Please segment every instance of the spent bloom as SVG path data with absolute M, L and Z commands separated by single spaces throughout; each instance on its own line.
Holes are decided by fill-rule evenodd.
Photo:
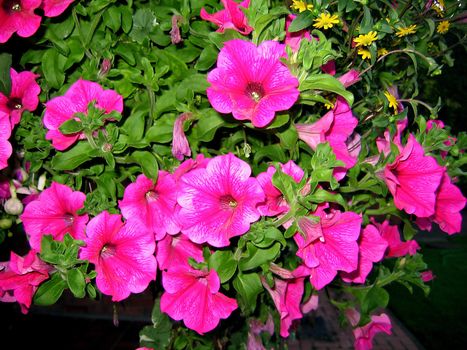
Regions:
M 38 251 L 41 251 L 41 240 L 44 235 L 52 235 L 55 240 L 61 241 L 67 232 L 75 239 L 83 239 L 85 236 L 85 228 L 89 218 L 87 214 L 79 215 L 78 211 L 84 207 L 86 195 L 79 191 L 74 191 L 68 186 L 54 182 L 52 182 L 51 186 L 40 194 L 39 198 L 27 204 L 21 218 L 26 232 L 29 236 L 29 242 L 32 248 Z
M 371 316 L 371 321 L 366 325 L 361 327 L 357 327 L 360 320 L 360 315 L 358 311 L 354 309 L 347 309 L 345 313 L 351 324 L 354 327 L 353 332 L 355 339 L 354 346 L 356 350 L 369 350 L 373 348 L 373 339 L 377 333 L 383 332 L 389 335 L 392 334 L 391 330 L 392 326 L 389 318 L 386 314 L 374 315 Z
M 301 13 L 307 10 L 310 10 L 310 12 L 313 8 L 313 4 L 308 4 L 307 1 L 297 0 L 293 0 L 293 2 L 290 8 L 298 11 Z
M 352 40 L 356 43 L 356 47 L 364 46 L 368 46 L 372 44 L 373 42 L 377 40 L 377 32 L 375 31 L 370 31 L 370 32 L 366 34 L 362 34 Z
M 191 155 L 191 150 L 188 141 L 184 132 L 184 125 L 185 121 L 187 121 L 192 117 L 192 113 L 183 113 L 177 117 L 174 124 L 173 131 L 172 152 L 173 156 L 179 160 L 183 160 L 185 156 L 190 157 Z
M 411 25 L 407 27 L 401 27 L 397 28 L 396 36 L 397 36 L 400 38 L 416 33 L 417 25 Z
M 7 1 L 2 1 L 0 8 L 0 43 L 6 43 L 15 32 L 21 37 L 30 37 L 38 30 L 42 18 L 33 12 L 38 9 L 42 2 L 42 0 L 12 0 Z
M 230 244 L 229 239 L 235 236 L 242 235 L 248 231 L 251 223 L 257 221 L 260 216 L 256 206 L 264 200 L 264 193 L 256 178 L 250 177 L 251 169 L 249 164 L 230 154 L 215 157 L 207 164 L 206 168 L 198 168 L 191 171 L 182 176 L 179 181 L 178 203 L 181 207 L 179 214 L 179 219 L 182 226 L 182 232 L 188 236 L 195 243 L 207 243 L 216 247 L 224 247 Z
M 438 24 L 437 28 L 437 32 L 441 34 L 444 34 L 448 32 L 450 25 L 449 21 L 442 21 Z
M 232 0 L 220 0 L 225 9 L 213 14 L 208 14 L 203 7 L 200 12 L 200 17 L 205 20 L 209 21 L 217 25 L 220 28 L 216 31 L 223 33 L 227 29 L 232 29 L 244 35 L 250 34 L 253 29 L 252 27 L 248 25 L 247 19 L 240 7 L 244 8 L 248 8 L 250 0 L 243 0 L 240 4 Z
M 112 296 L 112 301 L 120 301 L 127 298 L 132 293 L 139 293 L 145 290 L 151 281 L 156 279 L 157 262 L 154 255 L 155 249 L 155 242 L 152 232 L 144 225 L 135 220 L 127 221 L 123 223 L 120 215 L 110 214 L 104 211 L 92 219 L 87 226 L 85 242 L 86 246 L 81 249 L 80 259 L 88 260 L 96 266 L 96 281 L 98 289 L 104 294 Z
M 299 96 L 298 81 L 280 60 L 285 54 L 285 46 L 275 41 L 265 41 L 258 46 L 250 42 L 238 39 L 226 41 L 220 52 L 217 61 L 217 67 L 208 74 L 207 81 L 212 84 L 207 90 L 207 96 L 214 109 L 221 113 L 232 113 L 234 118 L 238 120 L 250 120 L 255 127 L 263 127 L 271 123 L 275 116 L 275 112 L 290 109 Z
M 326 30 L 333 27 L 334 24 L 338 24 L 340 22 L 337 15 L 332 15 L 328 13 L 321 13 L 318 18 L 314 19 L 314 22 L 317 22 L 313 24 L 314 27 L 320 29 L 322 28 Z

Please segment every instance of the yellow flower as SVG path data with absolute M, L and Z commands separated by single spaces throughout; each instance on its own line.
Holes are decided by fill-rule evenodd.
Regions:
M 337 15 L 331 15 L 327 13 L 321 13 L 318 18 L 314 20 L 316 22 L 313 26 L 320 29 L 323 28 L 326 30 L 333 27 L 334 24 L 338 24 L 339 20 Z
M 368 46 L 372 44 L 373 42 L 377 40 L 377 32 L 375 31 L 370 31 L 370 32 L 366 34 L 360 35 L 356 38 L 355 37 L 353 41 L 356 43 L 356 47 L 364 46 Z
M 432 5 L 432 9 L 436 11 L 439 17 L 443 17 L 444 15 L 444 11 L 446 7 L 445 6 L 444 0 L 435 0 Z
M 397 33 L 396 31 L 396 36 L 400 37 L 400 38 L 411 34 L 415 34 L 416 32 L 417 25 L 411 25 L 407 27 L 402 27 L 398 28 Z
M 449 21 L 442 21 L 438 24 L 437 28 L 437 32 L 441 34 L 444 34 L 448 32 L 450 25 Z
M 394 114 L 397 114 L 398 110 L 398 103 L 396 97 L 389 92 L 390 91 L 385 91 L 384 94 L 387 99 L 389 103 L 389 107 L 394 109 Z
M 305 1 L 297 0 L 293 0 L 293 4 L 290 7 L 295 10 L 298 10 L 300 13 L 306 11 L 306 10 L 310 10 L 310 12 L 313 8 L 313 5 L 311 4 L 307 4 L 307 2 Z
M 360 48 L 359 50 L 358 48 L 358 54 L 362 56 L 362 59 L 371 59 L 371 54 L 369 50 Z
M 388 50 L 384 48 L 381 48 L 377 50 L 377 55 L 378 57 L 388 54 Z

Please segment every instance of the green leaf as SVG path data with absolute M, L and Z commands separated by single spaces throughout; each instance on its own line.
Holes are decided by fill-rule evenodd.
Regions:
M 384 289 L 380 287 L 373 286 L 368 292 L 362 302 L 361 307 L 362 313 L 369 314 L 377 308 L 385 308 L 389 301 L 389 293 Z
M 59 273 L 56 273 L 52 275 L 51 279 L 47 281 L 40 285 L 36 292 L 34 296 L 34 304 L 42 306 L 46 306 L 54 304 L 60 297 L 67 286 L 67 284 L 61 277 Z
M 144 327 L 140 334 L 140 345 L 144 347 L 150 347 L 156 349 L 166 349 L 170 342 L 172 326 L 171 322 L 167 315 L 160 311 L 160 299 L 156 299 L 154 305 L 151 316 L 151 318 L 153 325 Z
M 260 279 L 257 273 L 252 273 L 248 274 L 238 274 L 236 278 L 232 282 L 233 286 L 238 293 L 238 297 L 239 305 L 243 313 L 247 315 L 253 313 L 256 307 L 256 301 L 258 294 L 263 291 L 263 287 Z
M 86 294 L 85 289 L 86 286 L 85 277 L 81 271 L 79 269 L 75 268 L 76 269 L 69 270 L 67 274 L 67 283 L 69 288 L 75 297 L 80 298 L 84 298 L 85 294 Z
M 366 6 L 363 7 L 364 15 L 363 13 L 363 18 L 360 25 L 360 29 L 359 33 L 362 34 L 366 34 L 371 31 L 371 30 L 373 26 L 373 20 L 369 8 Z
M 312 24 L 313 20 L 313 15 L 311 11 L 305 11 L 300 13 L 299 13 L 295 19 L 293 20 L 288 29 L 289 32 L 297 32 L 304 29 L 308 27 Z
M 82 123 L 74 119 L 69 119 L 60 125 L 59 129 L 61 133 L 65 135 L 74 134 L 83 130 L 83 126 Z
M 50 86 L 56 89 L 60 89 L 64 83 L 65 79 L 64 69 L 67 58 L 59 53 L 56 49 L 48 49 L 44 54 L 42 58 L 42 71 L 47 82 Z
M 103 21 L 106 26 L 110 28 L 113 32 L 117 32 L 120 28 L 121 24 L 121 12 L 119 7 L 115 6 L 110 6 L 103 14 Z
M 137 111 L 128 117 L 125 121 L 122 127 L 125 133 L 129 136 L 128 143 L 137 142 L 141 141 L 144 135 L 145 122 L 145 118 L 146 112 Z
M 130 38 L 139 43 L 141 43 L 150 35 L 154 28 L 156 23 L 156 18 L 154 14 L 150 9 L 146 8 L 138 8 L 133 16 L 133 26 L 131 31 L 129 34 Z
M 354 99 L 353 94 L 345 89 L 341 82 L 334 77 L 330 75 L 326 74 L 315 74 L 307 77 L 300 85 L 300 91 L 312 90 L 316 90 L 329 91 L 337 94 L 345 98 L 350 106 L 353 104 Z
M 265 249 L 261 249 L 257 247 L 251 243 L 247 243 L 247 257 L 243 258 L 239 261 L 239 270 L 245 271 L 253 269 L 265 263 L 271 262 L 271 261 L 275 260 L 280 251 L 281 243 L 275 243 L 272 247 Z
M 87 141 L 81 141 L 75 146 L 69 150 L 64 152 L 58 152 L 53 158 L 51 163 L 54 170 L 74 170 L 80 165 L 84 163 L 92 158 L 94 149 L 90 145 Z
M 218 113 L 211 109 L 208 109 L 203 115 L 196 124 L 192 127 L 192 134 L 198 141 L 208 142 L 213 140 L 217 130 L 226 124 L 225 120 L 221 117 Z
M 144 174 L 147 177 L 154 180 L 157 180 L 158 174 L 158 163 L 156 158 L 151 152 L 147 151 L 134 151 L 131 156 L 133 160 L 141 166 Z
M 281 132 L 277 134 L 281 142 L 281 146 L 290 151 L 290 150 L 294 150 L 298 141 L 298 134 L 296 129 L 292 122 L 288 127 L 288 128 Z
M 290 118 L 289 114 L 285 113 L 276 113 L 276 115 L 274 119 L 270 125 L 268 125 L 266 129 L 271 129 L 278 128 L 288 123 L 288 122 Z
M 235 260 L 231 251 L 223 251 L 219 250 L 212 254 L 209 258 L 208 265 L 210 269 L 214 269 L 218 273 L 221 283 L 224 283 L 230 280 L 236 271 L 237 267 L 237 261 Z
M 195 65 L 195 69 L 197 70 L 204 71 L 209 69 L 213 66 L 217 59 L 218 55 L 218 51 L 215 46 L 211 45 L 209 45 L 205 47 L 201 53 L 199 58 Z
M 11 88 L 11 84 L 10 69 L 12 62 L 12 55 L 5 53 L 1 53 L 0 56 L 0 92 L 4 94 L 5 96 L 9 96 L 10 94 Z

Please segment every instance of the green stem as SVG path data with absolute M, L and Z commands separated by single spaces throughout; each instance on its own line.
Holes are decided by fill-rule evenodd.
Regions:
M 382 279 L 377 281 L 376 284 L 377 287 L 383 287 L 399 279 L 405 275 L 405 272 L 401 271 L 397 271 L 399 272 L 394 272 L 392 273 L 388 276 Z
M 423 106 L 431 112 L 434 109 L 431 106 L 424 102 L 416 99 L 397 99 L 398 102 L 406 102 L 410 103 L 413 102 L 419 104 Z
M 421 57 L 426 61 L 429 63 L 430 63 L 426 56 L 425 56 L 421 53 L 415 50 L 405 49 L 396 49 L 398 50 L 393 50 L 383 55 L 379 58 L 377 60 L 373 65 L 371 65 L 361 72 L 360 75 L 361 76 L 371 69 L 372 69 L 375 64 L 378 63 L 388 56 L 395 53 L 407 53 L 405 54 L 411 53 L 415 54 Z
M 398 210 L 395 207 L 391 206 L 386 206 L 388 207 L 384 207 L 376 209 L 369 209 L 364 212 L 368 215 L 381 215 L 394 213 Z
M 84 133 L 86 137 L 87 140 L 92 147 L 92 148 L 97 149 L 98 149 L 98 147 L 94 140 L 94 139 L 92 135 L 92 131 L 85 131 Z

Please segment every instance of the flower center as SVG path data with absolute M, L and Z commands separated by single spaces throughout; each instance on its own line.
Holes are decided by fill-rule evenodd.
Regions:
M 20 1 L 16 0 L 7 0 L 3 2 L 2 8 L 9 14 L 10 14 L 13 12 L 19 12 L 22 10 Z
M 23 106 L 21 102 L 21 99 L 17 98 L 10 98 L 7 102 L 7 107 L 12 111 L 16 109 L 17 110 L 19 110 L 23 108 Z
M 71 214 L 65 214 L 64 219 L 64 220 L 66 224 L 66 226 L 72 226 L 74 222 L 74 216 Z
M 151 190 L 146 193 L 146 199 L 148 202 L 152 202 L 157 200 L 159 198 L 159 194 L 155 191 Z
M 114 256 L 116 251 L 116 247 L 114 245 L 110 244 L 106 244 L 106 246 L 105 244 L 101 250 L 100 255 L 103 259 L 108 258 Z
M 230 195 L 224 195 L 220 197 L 220 200 L 221 208 L 224 209 L 228 210 L 236 208 L 238 204 L 236 200 Z
M 255 82 L 249 82 L 245 90 L 245 94 L 252 99 L 257 102 L 264 96 L 265 92 L 263 87 L 261 83 Z

